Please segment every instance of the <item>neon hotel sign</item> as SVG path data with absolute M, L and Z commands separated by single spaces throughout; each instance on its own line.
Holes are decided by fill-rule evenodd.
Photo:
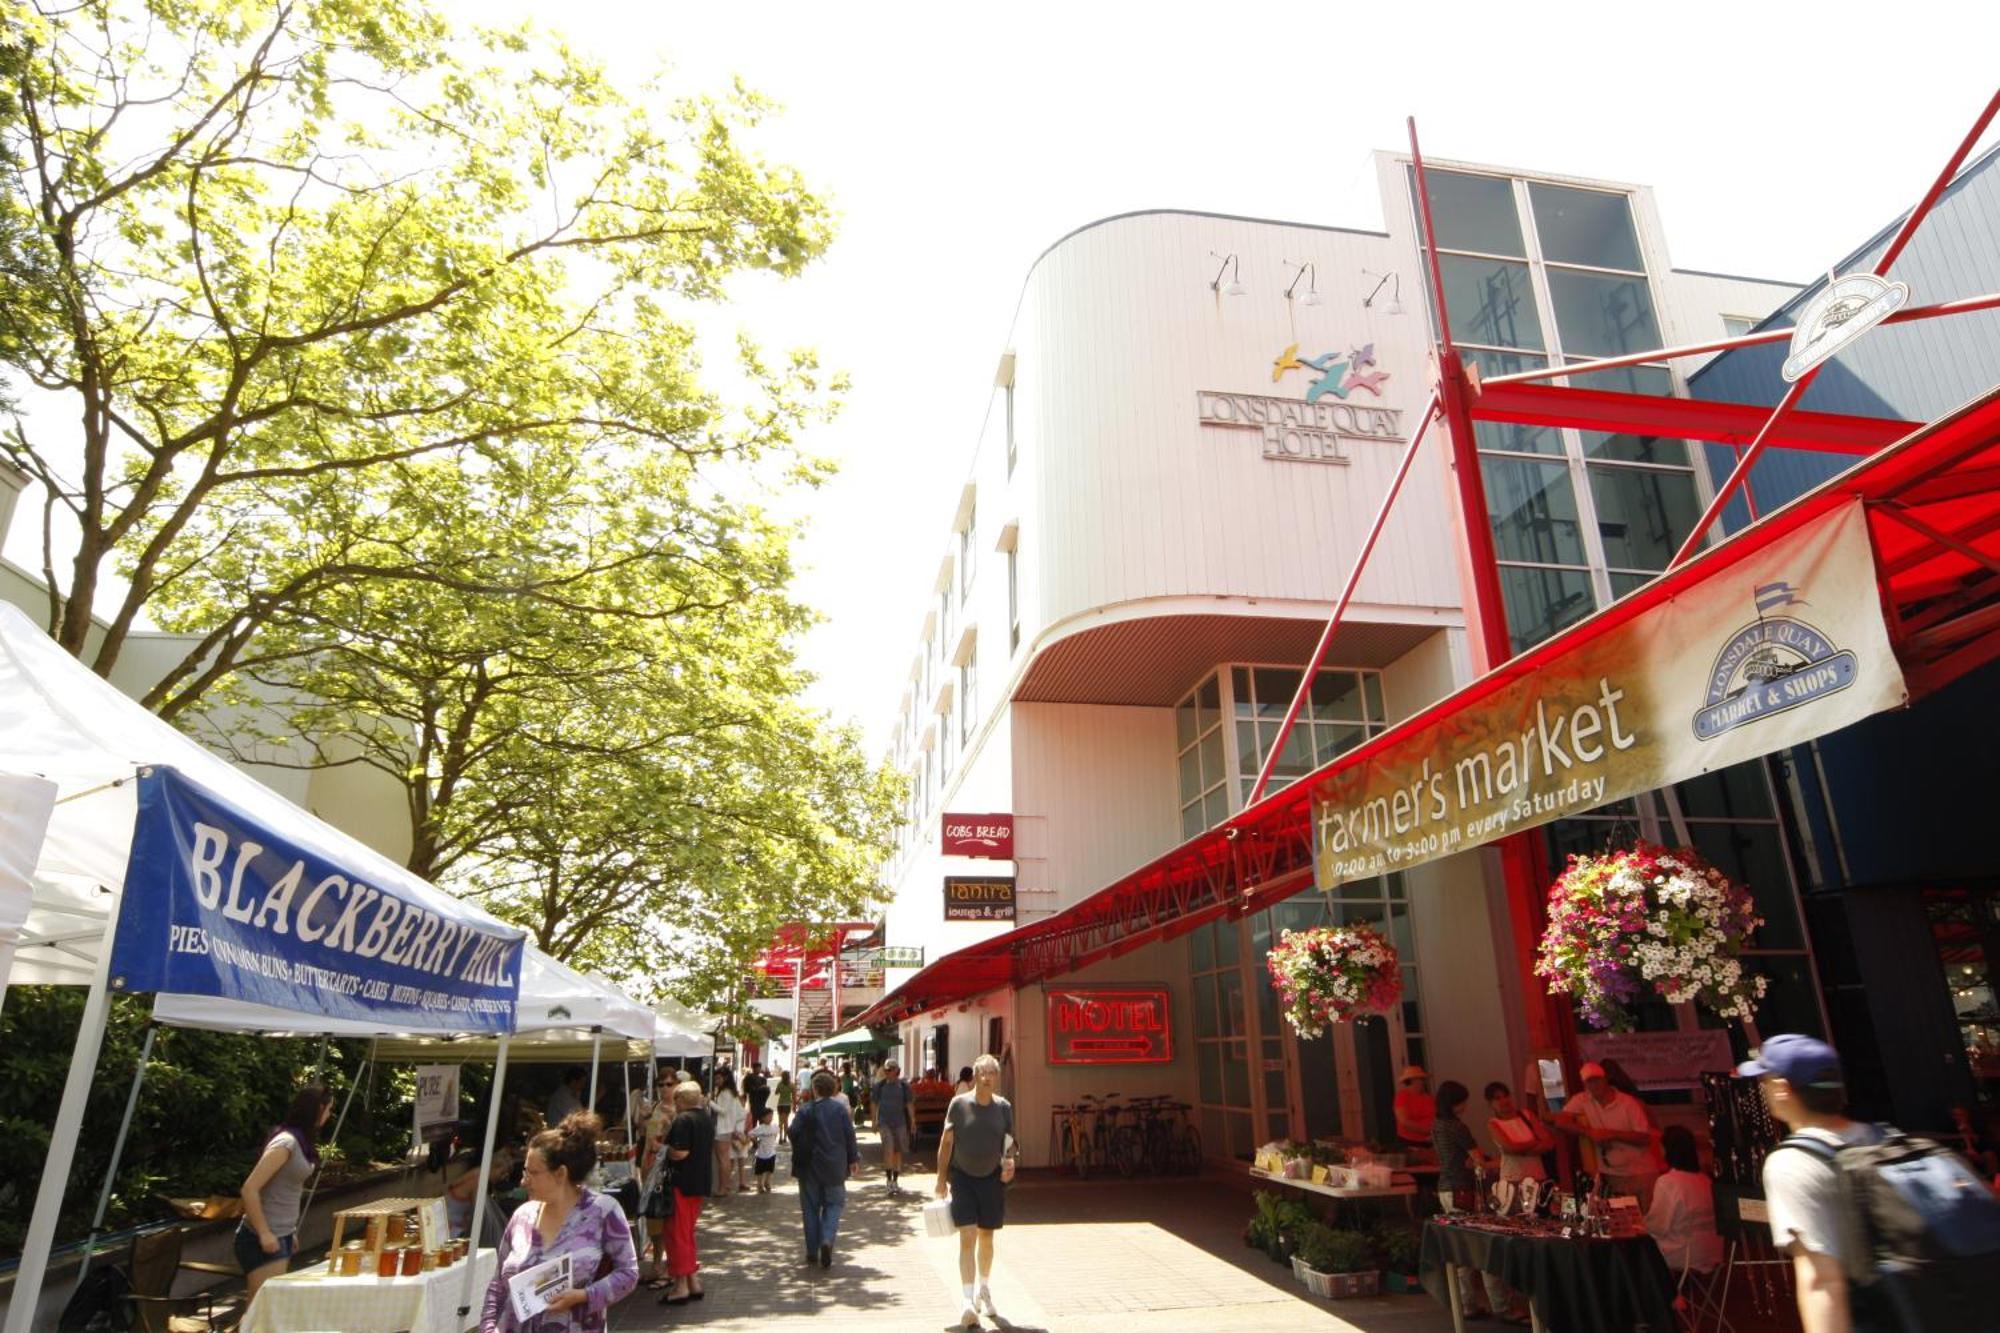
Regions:
M 1048 987 L 1046 991 L 1047 1057 L 1049 1064 L 1170 1063 L 1172 1056 L 1169 996 L 1164 986 L 1097 987 L 1093 986 Z

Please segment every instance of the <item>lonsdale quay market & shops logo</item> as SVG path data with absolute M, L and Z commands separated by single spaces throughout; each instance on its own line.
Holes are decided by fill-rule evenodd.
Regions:
M 1274 460 L 1347 465 L 1350 461 L 1343 440 L 1353 438 L 1401 442 L 1400 409 L 1368 405 L 1352 396 L 1362 392 L 1379 399 L 1390 372 L 1379 370 L 1373 344 L 1302 358 L 1295 342 L 1273 359 L 1271 377 L 1276 384 L 1293 371 L 1305 372 L 1308 381 L 1304 400 L 1210 390 L 1197 391 L 1198 419 L 1202 424 L 1258 431 L 1262 437 L 1264 457 Z
M 1574 628 L 1530 665 L 1503 668 L 1463 691 L 1455 707 L 1413 718 L 1311 777 L 1318 885 L 1323 889 L 1460 852 L 1497 838 L 1796 745 L 1908 701 L 1878 598 L 1845 590 L 1873 590 L 1874 559 L 1863 506 L 1855 500 L 1771 541 L 1709 578 L 1688 582 L 1671 595 Z
M 1795 617 L 1764 615 L 1780 606 L 1805 605 L 1790 582 L 1773 582 L 1754 589 L 1758 619 L 1732 636 L 1721 648 L 1708 675 L 1706 702 L 1693 719 L 1694 734 L 1703 742 L 1763 717 L 1789 710 L 1851 686 L 1859 665 L 1853 652 L 1840 650 L 1819 630 Z

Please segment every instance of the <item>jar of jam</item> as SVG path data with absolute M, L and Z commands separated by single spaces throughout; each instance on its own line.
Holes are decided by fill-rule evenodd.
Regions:
M 400 1253 L 398 1248 L 386 1245 L 377 1252 L 376 1274 L 380 1277 L 394 1277 L 399 1273 Z
M 424 1253 L 420 1245 L 412 1244 L 403 1247 L 400 1252 L 400 1271 L 403 1276 L 414 1276 L 422 1271 L 423 1257 Z

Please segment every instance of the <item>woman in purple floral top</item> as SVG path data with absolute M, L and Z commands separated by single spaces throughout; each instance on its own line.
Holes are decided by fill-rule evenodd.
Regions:
M 515 1211 L 502 1236 L 499 1268 L 486 1294 L 480 1325 L 481 1333 L 600 1333 L 607 1328 L 607 1307 L 631 1293 L 638 1281 L 637 1257 L 628 1224 L 617 1202 L 580 1184 L 596 1165 L 596 1142 L 604 1127 L 597 1115 L 579 1111 L 530 1141 L 523 1174 L 529 1200 Z M 523 1270 L 565 1254 L 571 1256 L 572 1280 L 580 1285 L 553 1298 L 547 1311 L 524 1324 L 515 1318 L 508 1296 L 508 1281 Z

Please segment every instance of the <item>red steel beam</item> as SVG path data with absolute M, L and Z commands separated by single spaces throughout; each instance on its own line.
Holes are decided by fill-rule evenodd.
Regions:
M 1262 764 L 1246 806 L 1251 806 L 1261 799 L 1269 783 L 1286 740 L 1310 692 L 1316 674 L 1326 656 L 1426 432 L 1438 414 L 1439 402 L 1435 392 L 1421 413 L 1390 484 L 1305 669 L 1276 736 Z
M 1670 346 L 1650 351 L 1489 376 L 1484 381 L 1487 385 L 1524 383 L 1587 375 L 1591 373 L 1789 340 L 1795 331 L 1789 327 L 1697 343 Z M 1932 318 L 2000 308 L 2000 292 L 1897 310 L 1880 322 L 1885 326 Z
M 1509 379 L 1483 381 L 1469 407 L 1473 420 L 1566 427 L 1607 432 L 1696 439 L 1737 446 L 1753 441 L 1770 410 L 1762 406 L 1565 387 Z M 1781 447 L 1855 455 L 1871 454 L 1920 428 L 1920 422 L 1816 412 L 1794 412 L 1770 438 Z
M 1772 429 L 1798 402 L 1826 363 L 1822 362 L 1790 385 L 1772 412 L 1770 422 L 1746 450 L 1669 565 L 1670 569 L 1684 563 L 1696 551 L 1736 490 L 1745 482 L 1766 445 Z M 1885 276 L 2000 109 L 2000 90 L 1996 90 L 1986 107 L 1904 223 L 1872 270 L 1876 277 Z

